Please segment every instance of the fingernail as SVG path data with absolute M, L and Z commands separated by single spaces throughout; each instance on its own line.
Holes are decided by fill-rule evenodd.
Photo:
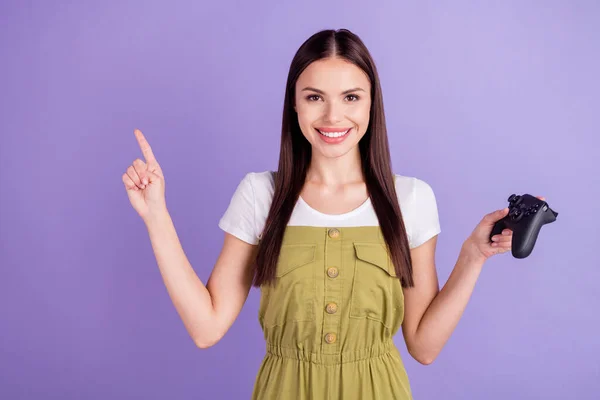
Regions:
M 143 182 L 146 186 L 148 184 L 148 180 L 149 179 L 145 178 L 144 177 Z

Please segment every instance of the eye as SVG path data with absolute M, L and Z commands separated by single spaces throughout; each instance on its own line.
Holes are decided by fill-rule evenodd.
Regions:
M 346 97 L 347 98 L 351 97 L 355 98 L 355 100 L 351 100 L 351 102 L 354 102 L 359 100 L 359 97 L 357 95 L 351 94 Z
M 318 95 L 313 95 L 315 94 L 311 95 L 310 95 L 306 97 L 307 99 L 307 100 L 311 101 L 315 101 L 317 100 L 312 99 L 316 97 L 317 98 L 321 97 Z

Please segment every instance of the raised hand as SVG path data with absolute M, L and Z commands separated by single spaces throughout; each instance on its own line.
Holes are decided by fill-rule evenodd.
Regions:
M 167 210 L 165 196 L 165 182 L 163 173 L 156 159 L 148 142 L 139 129 L 135 129 L 134 134 L 137 140 L 145 160 L 145 162 L 138 158 L 128 167 L 122 178 L 128 196 L 132 206 L 144 221 L 158 214 Z

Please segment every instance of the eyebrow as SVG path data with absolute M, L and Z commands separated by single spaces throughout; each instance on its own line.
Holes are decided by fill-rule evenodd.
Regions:
M 310 87 L 306 87 L 301 91 L 312 91 L 316 92 L 320 94 L 325 94 L 323 91 L 315 88 Z M 352 92 L 361 91 L 365 92 L 365 90 L 359 87 L 355 87 L 357 88 L 350 89 L 343 92 L 341 93 L 343 94 L 347 94 Z

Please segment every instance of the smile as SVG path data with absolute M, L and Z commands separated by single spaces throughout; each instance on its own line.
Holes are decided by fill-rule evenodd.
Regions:
M 337 138 L 341 137 L 345 135 L 349 132 L 351 128 L 349 128 L 343 131 L 333 132 L 324 132 L 318 129 L 317 130 L 320 134 L 329 138 Z
M 335 145 L 341 143 L 349 136 L 353 129 L 354 128 L 348 128 L 344 130 L 340 130 L 343 128 L 334 128 L 337 129 L 341 129 L 338 131 L 334 131 L 330 128 L 323 128 L 328 131 L 324 131 L 315 128 L 315 130 L 319 132 L 319 136 L 322 140 L 324 142 L 331 145 Z

